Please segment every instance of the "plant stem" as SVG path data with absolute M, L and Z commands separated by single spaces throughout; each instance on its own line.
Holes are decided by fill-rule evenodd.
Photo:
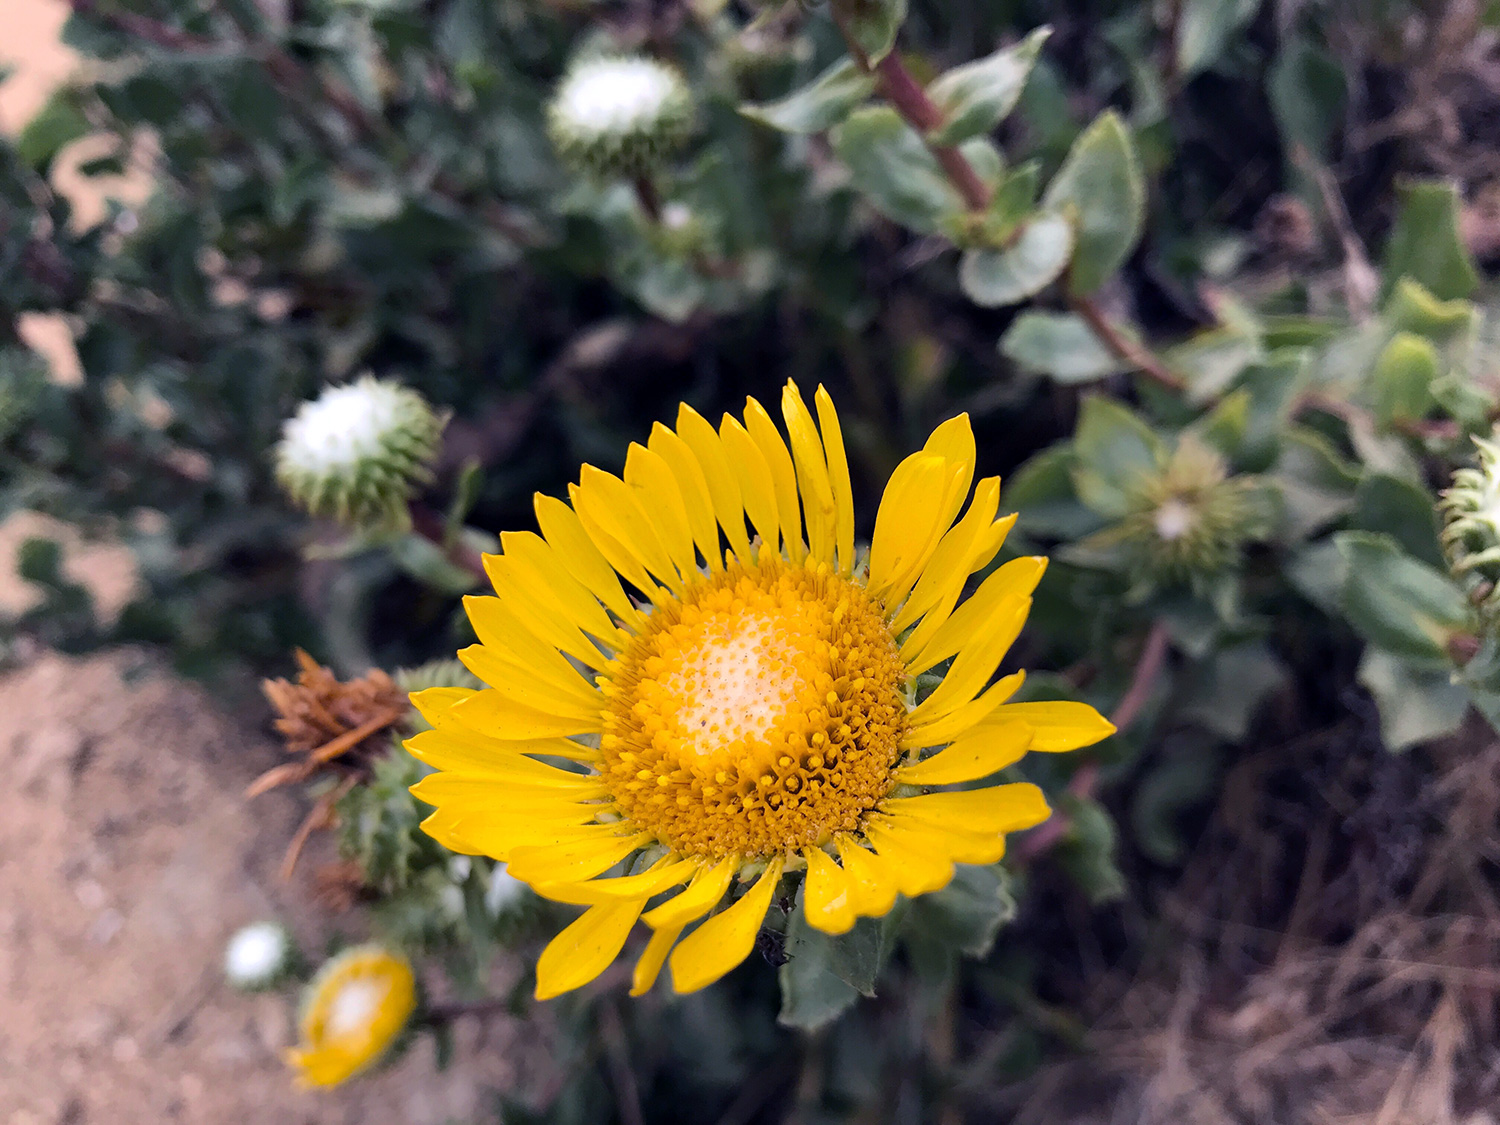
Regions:
M 1133 725 L 1149 700 L 1165 664 L 1170 645 L 1170 634 L 1165 622 L 1157 621 L 1152 627 L 1145 641 L 1130 684 L 1111 716 L 1111 721 L 1120 732 Z M 1070 818 L 1058 811 L 1022 841 L 1016 852 L 1017 859 L 1024 864 L 1033 861 L 1061 841 L 1066 835 L 1071 825 Z M 1066 792 L 1077 799 L 1085 800 L 1091 797 L 1097 784 L 1099 771 L 1097 762 L 1089 762 L 1080 768 L 1067 787 Z
M 907 69 L 896 52 L 892 50 L 874 68 L 883 96 L 924 139 L 944 122 L 942 113 Z M 957 147 L 939 144 L 926 140 L 927 146 L 971 211 L 983 211 L 988 207 L 992 194 L 990 187 L 981 179 L 967 158 Z
M 1186 383 L 1182 378 L 1169 370 L 1156 355 L 1143 345 L 1127 336 L 1111 323 L 1094 300 L 1086 296 L 1070 297 L 1070 303 L 1075 312 L 1083 318 L 1097 338 L 1118 358 L 1166 389 L 1178 392 L 1186 391 Z

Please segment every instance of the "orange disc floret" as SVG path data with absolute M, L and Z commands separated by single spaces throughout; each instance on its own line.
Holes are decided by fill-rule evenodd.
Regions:
M 609 701 L 601 742 L 603 772 L 620 812 L 683 855 L 765 857 L 826 841 L 836 832 L 857 829 L 865 813 L 890 791 L 905 721 L 902 668 L 895 641 L 880 609 L 863 588 L 820 564 L 810 568 L 769 558 L 756 565 L 735 565 L 656 609 L 646 628 L 615 661 L 603 686 Z

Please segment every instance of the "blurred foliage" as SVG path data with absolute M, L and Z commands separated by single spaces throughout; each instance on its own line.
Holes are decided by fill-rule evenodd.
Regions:
M 445 656 L 468 638 L 457 603 L 494 531 L 532 526 L 531 492 L 561 493 L 582 461 L 612 466 L 682 399 L 709 416 L 793 379 L 827 383 L 841 407 L 864 519 L 890 467 L 941 419 L 967 409 L 979 438 L 980 470 L 1010 475 L 1003 503 L 1021 514 L 1008 550 L 1054 556 L 1022 645 L 1032 690 L 1130 712 L 1099 749 L 1024 766 L 1064 809 L 1055 862 L 966 869 L 952 887 L 836 941 L 809 929 L 790 900 L 762 939 L 763 958 L 702 995 L 630 1005 L 621 1047 L 592 992 L 555 1003 L 560 1093 L 507 1106 L 505 1121 L 613 1120 L 622 1049 L 648 1120 L 930 1120 L 1078 1037 L 1064 1009 L 1037 997 L 1075 999 L 1021 887 L 1035 881 L 1106 910 L 1182 860 L 1192 827 L 1237 752 L 1329 724 L 1353 689 L 1374 698 L 1386 746 L 1397 751 L 1456 731 L 1470 709 L 1500 722 L 1500 644 L 1472 568 L 1454 577 L 1440 539 L 1437 497 L 1500 415 L 1500 333 L 1474 253 L 1469 201 L 1492 174 L 1462 114 L 1445 150 L 1397 111 L 1422 92 L 1449 100 L 1464 48 L 1494 7 L 1237 1 L 834 0 L 831 6 L 446 0 L 75 0 L 65 36 L 90 62 L 0 154 L 0 492 L 5 512 L 34 507 L 134 547 L 146 591 L 112 626 L 99 625 L 52 543 L 27 544 L 20 571 L 42 596 L 7 632 L 67 647 L 140 639 L 168 645 L 186 669 L 280 668 L 296 643 L 350 671 Z M 366 371 L 401 380 L 453 414 L 430 487 L 396 540 L 301 520 L 275 492 L 271 448 L 299 403 Z M 416 828 L 415 764 L 397 752 L 341 802 L 342 837 L 393 940 L 443 956 L 466 987 L 481 989 L 488 952 L 542 932 L 504 911 L 490 862 L 446 854 Z M 574 58 L 600 50 L 657 54 L 687 76 L 696 126 L 681 152 L 626 182 L 565 172 L 547 140 L 547 100 Z M 61 152 L 85 134 L 108 142 L 85 176 L 145 163 L 157 178 L 149 201 L 82 226 L 49 177 Z M 74 328 L 85 379 L 64 386 L 21 341 L 20 316 L 57 313 Z

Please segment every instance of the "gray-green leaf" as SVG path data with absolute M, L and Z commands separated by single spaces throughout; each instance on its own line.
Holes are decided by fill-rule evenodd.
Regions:
M 1043 45 L 1052 32 L 1044 27 L 1034 31 L 1019 44 L 997 51 L 989 56 L 947 71 L 929 85 L 927 92 L 943 114 L 943 124 L 932 132 L 931 139 L 937 143 L 951 145 L 992 130 L 1014 110 Z
M 943 216 L 963 208 L 963 204 L 922 139 L 891 108 L 881 106 L 857 110 L 831 134 L 836 154 L 851 169 L 855 185 L 869 198 L 872 204 L 889 218 L 924 234 L 938 231 Z
M 1044 374 L 1061 383 L 1069 384 L 1089 382 L 1127 371 L 1128 367 L 1106 347 L 1084 321 L 1075 314 L 1026 312 L 1015 320 L 1000 341 L 1000 351 L 1026 370 Z
M 826 131 L 842 121 L 873 92 L 876 84 L 874 77 L 860 71 L 852 60 L 845 58 L 824 72 L 812 82 L 784 98 L 770 103 L 741 105 L 740 112 L 745 116 L 785 132 L 796 134 L 812 134 Z
M 1094 292 L 1125 262 L 1140 236 L 1144 222 L 1146 198 L 1144 178 L 1132 138 L 1117 112 L 1107 111 L 1076 139 L 1063 165 L 1042 198 L 1046 209 L 1064 211 L 1071 207 L 1077 230 L 1076 250 L 1069 274 L 1070 291 L 1080 295 Z
M 966 295 L 977 304 L 987 307 L 998 307 L 1019 302 L 1039 292 L 1059 276 L 1067 264 L 1074 244 L 1073 226 L 1063 217 L 1055 214 L 1039 214 L 1022 228 L 1012 245 L 1004 250 L 971 250 L 964 253 L 959 272 L 960 283 Z
M 1387 286 L 1394 285 L 1397 279 L 1407 277 L 1416 280 L 1440 300 L 1466 297 L 1479 285 L 1479 276 L 1464 246 L 1458 230 L 1460 205 L 1457 189 L 1453 183 L 1441 180 L 1408 180 L 1397 185 L 1399 209 L 1385 254 Z
M 1370 643 L 1431 671 L 1448 666 L 1447 643 L 1452 635 L 1471 626 L 1470 608 L 1464 594 L 1447 575 L 1403 553 L 1395 540 L 1387 536 L 1360 532 L 1342 532 L 1334 538 L 1337 546 L 1349 564 L 1340 600 L 1348 620 Z

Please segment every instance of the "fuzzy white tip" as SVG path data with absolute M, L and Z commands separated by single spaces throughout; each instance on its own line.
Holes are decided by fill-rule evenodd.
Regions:
M 319 477 L 349 469 L 368 459 L 379 457 L 409 415 L 409 391 L 397 384 L 368 378 L 349 384 L 327 388 L 318 399 L 303 404 L 295 416 L 286 423 L 280 452 L 283 462 L 295 470 Z
M 557 94 L 556 111 L 577 134 L 584 136 L 626 135 L 648 130 L 660 119 L 669 101 L 681 88 L 681 80 L 672 69 L 647 57 L 593 59 L 577 64 L 565 78 Z
M 1170 498 L 1164 502 L 1157 508 L 1153 518 L 1158 536 L 1164 541 L 1173 542 L 1182 538 L 1192 530 L 1195 519 L 1192 509 L 1180 499 Z
M 225 974 L 231 985 L 240 989 L 251 990 L 265 987 L 271 984 L 287 969 L 291 952 L 290 938 L 285 928 L 278 923 L 264 921 L 245 926 L 235 933 L 228 942 L 225 953 Z

